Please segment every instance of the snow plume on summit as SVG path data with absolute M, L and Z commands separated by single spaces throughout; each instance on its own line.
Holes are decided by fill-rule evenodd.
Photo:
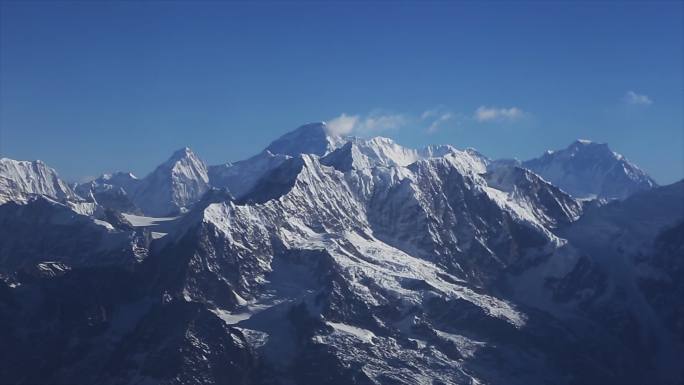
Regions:
M 326 129 L 327 133 L 333 136 L 346 136 L 351 134 L 353 130 L 359 119 L 359 116 L 350 116 L 343 113 L 339 117 L 334 118 L 327 122 Z
M 281 154 L 291 156 L 296 156 L 300 154 L 312 154 L 322 156 L 327 154 L 344 143 L 344 139 L 335 132 L 331 132 L 328 126 L 325 122 L 308 123 L 300 127 L 295 130 L 285 134 L 271 143 L 266 149 L 273 154 Z
M 387 114 L 375 112 L 365 116 L 341 114 L 341 115 L 328 121 L 327 126 L 328 133 L 333 136 L 347 136 L 352 134 L 361 135 L 374 135 L 384 131 L 398 128 L 406 124 L 407 120 L 405 116 L 401 114 Z

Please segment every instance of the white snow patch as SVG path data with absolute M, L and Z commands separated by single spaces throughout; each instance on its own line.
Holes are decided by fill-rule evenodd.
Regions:
M 228 325 L 235 325 L 241 322 L 249 319 L 254 315 L 279 304 L 283 302 L 283 300 L 270 301 L 270 300 L 264 303 L 254 303 L 244 306 L 238 312 L 232 312 L 221 309 L 212 309 L 211 311 L 224 321 Z M 242 300 L 246 304 L 245 300 L 238 296 L 239 297 L 238 301 Z
M 473 357 L 476 352 L 487 344 L 485 342 L 473 340 L 464 336 L 445 332 L 435 329 L 436 334 L 444 339 L 448 340 L 454 343 L 459 351 L 464 357 L 468 358 Z
M 161 239 L 169 233 L 169 229 L 172 225 L 173 221 L 180 217 L 152 217 L 129 214 L 124 213 L 123 216 L 133 227 L 148 228 L 151 232 L 152 239 Z
M 233 325 L 237 324 L 242 321 L 249 319 L 255 313 L 248 311 L 237 313 L 233 313 L 223 310 L 217 309 L 210 310 L 224 321 L 228 325 Z
M 265 345 L 269 339 L 269 334 L 265 332 L 260 331 L 241 327 L 234 327 L 239 330 L 240 330 L 250 346 L 254 349 L 258 349 Z
M 114 230 L 114 227 L 109 223 L 105 221 L 97 219 L 93 219 L 93 222 L 98 225 L 105 227 L 108 230 Z
M 132 226 L 137 227 L 145 227 L 156 226 L 164 222 L 173 221 L 179 217 L 152 217 L 129 214 L 124 213 L 123 216 Z
M 351 335 L 366 343 L 372 344 L 375 336 L 371 331 L 346 324 L 328 321 L 325 323 L 334 328 L 336 331 Z

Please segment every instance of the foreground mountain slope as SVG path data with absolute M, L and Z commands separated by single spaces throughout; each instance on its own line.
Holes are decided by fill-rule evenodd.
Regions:
M 589 257 L 590 264 L 584 266 L 583 275 L 605 276 L 605 281 L 601 287 L 595 283 L 585 286 L 576 274 L 570 274 L 575 280 L 566 279 L 563 296 L 568 300 L 579 300 L 585 312 L 607 325 L 628 340 L 637 341 L 654 354 L 650 359 L 657 370 L 657 383 L 676 383 L 683 380 L 680 361 L 675 358 L 684 354 L 684 336 L 681 325 L 681 312 L 684 307 L 684 300 L 680 293 L 684 284 L 681 274 L 681 255 L 677 251 L 681 249 L 681 241 L 684 237 L 684 181 L 636 194 L 623 201 L 618 201 L 588 210 L 582 218 L 571 226 L 561 230 L 560 235 L 567 239 L 583 253 Z
M 548 151 L 540 157 L 523 162 L 522 165 L 540 175 L 548 181 L 574 196 L 578 198 L 611 198 L 623 199 L 636 192 L 647 190 L 657 185 L 645 172 L 629 161 L 623 156 L 614 152 L 604 143 L 597 143 L 584 140 L 577 140 L 565 149 L 557 151 Z
M 138 235 L 124 224 L 116 228 L 108 222 L 77 213 L 69 206 L 42 196 L 36 196 L 21 204 L 11 202 L 0 206 L 0 231 L 2 238 L 0 245 L 0 275 L 13 276 L 20 271 L 41 274 L 62 273 L 76 267 L 85 266 L 119 264 L 123 265 L 130 264 L 143 257 L 146 251 L 144 236 Z M 112 217 L 111 222 L 116 223 Z
M 444 383 L 467 383 L 475 375 L 461 362 L 483 348 L 493 358 L 502 358 L 516 349 L 514 340 L 524 339 L 527 316 L 506 301 L 468 289 L 468 282 L 450 274 L 431 261 L 414 257 L 375 238 L 368 222 L 368 209 L 344 174 L 320 164 L 315 157 L 304 156 L 287 162 L 277 172 L 277 183 L 266 179 L 245 197 L 246 205 L 233 202 L 214 203 L 188 217 L 183 230 L 164 238 L 165 250 L 148 262 L 163 264 L 164 275 L 160 281 L 174 298 L 207 304 L 226 324 L 238 326 L 256 348 L 268 373 L 284 382 L 307 383 L 389 383 L 419 383 L 431 378 L 439 378 Z M 470 310 L 459 332 L 438 321 L 441 312 L 448 308 Z M 493 331 L 511 335 L 511 342 L 500 341 L 502 346 L 491 350 L 485 348 Z M 531 365 L 535 358 L 525 354 L 500 370 L 504 373 L 520 365 Z M 392 374 L 386 371 L 387 359 L 401 357 Z M 339 376 L 330 380 L 328 371 L 314 368 L 323 364 Z M 489 324 L 492 330 L 472 328 L 477 322 Z M 498 377 L 487 369 L 477 375 Z M 544 349 L 536 342 L 529 349 Z M 433 345 L 434 353 L 423 348 Z M 522 376 L 520 384 L 530 379 Z M 553 378 L 552 371 L 543 375 Z M 264 189 L 273 192 L 263 196 Z M 317 363 L 312 368 L 309 359 Z
M 582 204 L 552 184 L 544 180 L 536 174 L 526 169 L 517 166 L 505 165 L 499 165 L 495 167 L 490 167 L 485 177 L 488 185 L 493 188 L 507 193 L 509 197 L 517 202 L 546 226 L 552 228 L 571 223 L 579 218 L 583 210 Z
M 469 165 L 472 160 L 450 156 L 417 162 L 412 168 L 386 168 L 354 170 L 344 173 L 320 163 L 317 157 L 303 156 L 286 161 L 271 178 L 264 178 L 241 203 L 227 201 L 208 204 L 189 213 L 175 231 L 152 244 L 153 252 L 130 278 L 117 278 L 139 293 L 129 298 L 85 299 L 85 315 L 98 308 L 109 309 L 92 321 L 110 347 L 80 351 L 82 362 L 99 361 L 92 371 L 78 371 L 80 378 L 116 378 L 120 381 L 175 382 L 170 378 L 183 378 L 184 383 L 216 382 L 225 377 L 216 370 L 233 370 L 218 363 L 224 358 L 238 365 L 232 375 L 252 379 L 247 383 L 422 383 L 436 379 L 445 384 L 480 382 L 503 383 L 560 382 L 573 372 L 608 381 L 594 362 L 600 357 L 589 351 L 552 316 L 517 306 L 496 292 L 496 278 L 512 267 L 529 264 L 528 255 L 553 256 L 540 251 L 557 243 L 532 217 L 518 217 L 508 204 L 491 198 L 483 179 Z M 414 256 L 391 245 L 406 246 L 394 239 L 380 240 L 374 234 L 383 227 L 373 217 L 387 215 L 377 208 L 376 192 L 394 190 L 397 186 L 414 186 L 406 190 L 415 202 L 428 230 L 415 227 L 412 232 L 423 234 L 437 229 L 443 218 L 457 218 L 468 212 L 491 213 L 425 242 L 423 251 Z M 157 346 L 177 346 L 184 352 L 175 359 L 195 361 L 200 367 L 163 365 L 174 357 L 169 350 L 158 350 Z M 447 236 L 464 252 L 452 252 L 437 259 L 431 255 Z M 75 369 L 47 373 L 48 377 L 74 381 Z M 538 235 L 532 244 L 515 231 L 518 225 Z M 196 331 L 199 320 L 185 324 L 186 312 L 192 310 L 207 329 Z M 477 243 L 483 250 L 478 261 L 464 246 Z M 521 375 L 520 369 L 543 366 L 542 371 Z M 130 317 L 128 327 L 118 326 L 120 317 Z M 141 338 L 152 344 L 144 348 L 136 340 Z M 34 289 L 27 283 L 17 293 Z M 369 176 L 372 185 L 358 183 Z M 512 242 L 519 251 L 510 254 Z M 38 328 L 26 333 L 39 336 Z M 163 321 L 159 313 L 175 320 Z M 159 334 L 155 329 L 176 331 Z

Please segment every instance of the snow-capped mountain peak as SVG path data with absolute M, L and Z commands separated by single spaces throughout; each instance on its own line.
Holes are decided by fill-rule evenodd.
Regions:
M 7 158 L 0 158 L 0 203 L 11 201 L 23 202 L 31 195 L 35 194 L 44 195 L 57 200 L 74 199 L 77 197 L 73 190 L 64 181 L 60 179 L 56 171 L 48 166 L 43 162 L 39 160 L 33 161 L 19 161 Z
M 620 155 L 610 150 L 607 143 L 601 142 L 596 142 L 585 139 L 578 139 L 571 143 L 566 150 L 555 151 L 551 151 L 551 153 L 562 153 L 565 151 L 570 156 L 575 156 L 588 153 L 610 157 L 617 157 Z
M 399 145 L 389 138 L 381 137 L 366 138 L 350 137 L 348 142 L 325 157 L 323 163 L 337 168 L 344 171 L 351 169 L 363 169 L 378 166 L 386 167 L 399 166 L 406 166 L 422 158 L 418 151 L 404 147 Z
M 351 137 L 346 144 L 323 158 L 322 163 L 333 166 L 342 171 L 347 171 L 351 169 L 366 169 L 374 167 L 405 167 L 423 159 L 451 157 L 464 164 L 465 169 L 470 167 L 478 173 L 485 173 L 486 157 L 466 151 L 461 151 L 449 145 L 431 145 L 418 150 L 404 147 L 398 144 L 391 139 L 383 137 L 363 138 Z
M 164 164 L 169 165 L 174 165 L 181 161 L 185 159 L 197 159 L 197 157 L 193 151 L 188 147 L 184 147 L 175 151 Z
M 508 194 L 508 197 L 534 215 L 539 222 L 548 227 L 554 227 L 572 222 L 581 216 L 582 208 L 580 203 L 530 170 L 513 165 L 502 165 L 491 167 L 485 177 L 489 186 Z
M 129 172 L 116 172 L 112 173 L 107 173 L 103 174 L 98 178 L 90 182 L 85 183 L 79 186 L 87 185 L 96 186 L 103 186 L 107 185 L 119 187 L 123 188 L 129 193 L 131 193 L 135 184 L 139 183 L 140 179 L 133 174 Z
M 171 168 L 176 175 L 181 175 L 189 179 L 199 179 L 206 183 L 208 182 L 207 171 L 207 166 L 190 148 L 186 147 L 176 151 L 165 163 L 165 165 Z
M 160 216 L 171 214 L 182 210 L 191 204 L 199 200 L 204 193 L 209 189 L 209 180 L 207 166 L 190 148 L 186 147 L 174 152 L 170 158 L 142 180 L 134 195 L 134 203 L 148 214 Z
M 139 179 L 133 173 L 129 172 L 117 172 L 110 174 L 106 173 L 102 175 L 103 180 L 113 181 L 121 179 L 135 180 Z
M 75 191 L 82 197 L 93 200 L 102 207 L 109 208 L 122 212 L 140 213 L 140 211 L 132 201 L 132 197 L 141 182 L 136 176 L 129 172 L 115 172 L 113 173 L 106 173 L 94 180 L 76 186 Z
M 652 188 L 658 185 L 645 172 L 630 162 L 623 156 L 611 150 L 606 143 L 598 143 L 583 139 L 575 141 L 565 149 L 554 151 L 546 151 L 541 157 L 523 162 L 523 166 L 535 172 L 554 184 L 577 198 L 615 198 L 622 199 L 636 192 Z
M 285 134 L 271 143 L 266 149 L 274 154 L 280 154 L 294 156 L 301 154 L 313 154 L 323 156 L 333 151 L 345 143 L 345 138 L 331 133 L 325 122 L 315 122 L 306 124 L 292 131 Z

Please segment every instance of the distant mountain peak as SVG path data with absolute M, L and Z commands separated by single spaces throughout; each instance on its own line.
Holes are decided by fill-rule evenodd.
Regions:
M 107 181 L 116 180 L 138 180 L 139 178 L 132 173 L 130 172 L 118 171 L 116 172 L 110 173 L 106 173 L 102 174 L 100 178 L 97 179 L 99 179 Z
M 379 166 L 383 167 L 406 166 L 424 157 L 419 151 L 403 147 L 389 138 L 377 136 L 379 137 L 368 138 L 348 137 L 346 143 L 327 155 L 322 160 L 323 164 L 329 165 L 343 171 L 347 171 L 351 169 L 365 169 Z
M 165 163 L 166 164 L 174 164 L 184 159 L 191 158 L 197 158 L 197 155 L 188 147 L 183 147 L 173 152 L 173 153 L 170 157 Z
M 174 152 L 166 162 L 159 166 L 142 180 L 134 196 L 134 203 L 149 215 L 170 215 L 183 210 L 188 206 L 199 200 L 204 193 L 209 189 L 209 180 L 207 167 L 201 159 L 188 146 Z
M 140 210 L 131 202 L 131 197 L 135 192 L 141 181 L 133 173 L 118 171 L 119 172 L 106 173 L 95 179 L 75 186 L 75 191 L 81 196 L 89 200 L 94 201 L 99 205 L 105 208 L 114 209 L 118 211 L 125 212 L 140 213 Z
M 548 150 L 540 157 L 523 162 L 523 166 L 535 172 L 544 178 L 577 198 L 615 198 L 622 199 L 638 191 L 646 190 L 656 186 L 655 182 L 643 171 L 620 154 L 611 150 L 607 143 L 594 142 L 586 139 L 577 139 L 566 148 L 554 151 Z
M 331 133 L 325 122 L 315 122 L 303 125 L 292 131 L 285 134 L 271 143 L 266 149 L 274 154 L 280 154 L 292 156 L 296 156 L 300 154 L 314 154 L 319 156 L 323 156 L 333 151 L 345 143 L 345 139 L 337 135 Z
M 0 203 L 11 201 L 25 201 L 30 195 L 37 194 L 44 195 L 58 200 L 73 199 L 78 198 L 73 191 L 64 181 L 60 179 L 56 171 L 40 160 L 32 161 L 20 161 L 7 158 L 2 158 L 0 161 Z
M 572 143 L 564 150 L 555 151 L 553 152 L 571 151 L 575 152 L 580 151 L 590 151 L 605 152 L 610 154 L 615 155 L 615 154 L 609 147 L 607 143 L 603 142 L 596 142 L 584 139 L 577 139 Z

